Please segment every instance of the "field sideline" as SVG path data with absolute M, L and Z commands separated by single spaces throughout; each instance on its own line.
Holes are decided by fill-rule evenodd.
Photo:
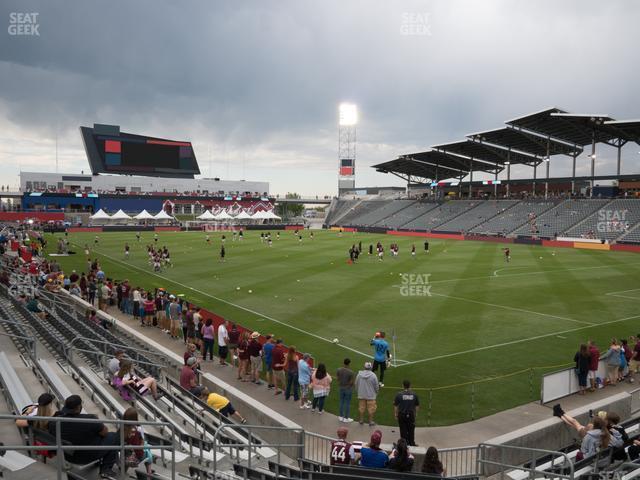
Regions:
M 422 239 L 361 233 L 314 232 L 314 241 L 306 230 L 301 245 L 291 231 L 281 231 L 281 240 L 273 239 L 273 248 L 260 242 L 260 231 L 247 231 L 243 242 L 232 242 L 227 231 L 225 264 L 218 261 L 222 232 L 211 233 L 211 245 L 206 244 L 203 232 L 160 232 L 158 244 L 168 246 L 175 266 L 155 275 L 147 261 L 145 245 L 153 241 L 153 233 L 144 231 L 139 245 L 133 232 L 101 233 L 99 246 L 93 248 L 94 233 L 71 233 L 69 239 L 78 255 L 59 258 L 64 269 L 83 271 L 87 263 L 82 252 L 86 243 L 101 261 L 107 275 L 149 288 L 164 287 L 222 316 L 263 333 L 274 333 L 335 371 L 345 356 L 350 356 L 356 371 L 372 353 L 368 343 L 375 331 L 396 332 L 396 368 L 389 369 L 379 401 L 378 422 L 392 425 L 391 399 L 404 378 L 411 379 L 424 404 L 417 424 L 447 425 L 486 415 L 538 398 L 540 373 L 569 364 L 579 343 L 594 337 L 603 349 L 612 336 L 625 337 L 640 332 L 639 295 L 640 256 L 633 253 L 548 248 L 511 244 L 512 261 L 506 264 L 500 243 L 430 240 L 430 254 L 424 253 Z M 399 243 L 400 255 L 395 259 L 386 254 L 383 262 L 367 255 L 369 244 L 381 241 L 387 253 L 390 242 Z M 361 241 L 364 253 L 356 265 L 347 264 L 349 246 Z M 328 410 L 337 411 L 337 385 L 331 393 Z M 133 248 L 128 262 L 123 255 L 125 241 Z M 417 254 L 413 259 L 409 251 L 415 242 Z M 405 288 L 410 279 L 416 288 Z

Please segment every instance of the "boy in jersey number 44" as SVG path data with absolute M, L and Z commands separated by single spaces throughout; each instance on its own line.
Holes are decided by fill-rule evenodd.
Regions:
M 370 343 L 374 348 L 374 358 L 372 370 L 375 374 L 380 367 L 379 386 L 384 388 L 384 374 L 389 362 L 391 358 L 391 355 L 389 351 L 389 345 L 385 338 L 385 332 L 376 332 L 374 337 Z
M 355 459 L 355 453 L 354 446 L 347 441 L 348 429 L 344 427 L 340 427 L 337 431 L 338 440 L 332 441 L 331 445 L 330 460 L 330 465 L 349 465 L 353 463 Z

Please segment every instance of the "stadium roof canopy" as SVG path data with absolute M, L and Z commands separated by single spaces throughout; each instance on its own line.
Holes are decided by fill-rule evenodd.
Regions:
M 586 145 L 594 145 L 592 152 L 592 176 L 594 175 L 595 143 L 605 143 L 618 149 L 618 176 L 620 172 L 620 148 L 630 141 L 640 144 L 640 120 L 617 121 L 605 114 L 571 114 L 555 106 L 505 122 L 506 127 L 469 134 L 465 140 L 431 146 L 432 150 L 404 155 L 395 160 L 372 166 L 379 172 L 390 173 L 403 178 L 419 177 L 432 180 L 441 180 L 447 178 L 461 178 L 474 171 L 497 174 L 509 165 L 520 164 L 535 167 L 553 155 L 569 155 L 576 159 Z
M 489 145 L 482 143 L 469 140 L 462 141 L 437 145 L 431 147 L 439 151 L 451 154 L 463 156 L 468 159 L 474 159 L 476 162 L 472 164 L 473 170 L 490 172 L 501 171 L 506 162 L 531 165 L 540 163 L 541 159 L 529 154 L 516 151 L 510 151 L 502 147 Z M 467 161 L 466 165 L 469 165 Z
M 605 126 L 610 129 L 614 132 L 622 139 L 626 141 L 633 141 L 640 144 L 640 120 L 625 120 L 619 121 L 613 120 L 605 122 Z
M 474 133 L 467 136 L 471 140 L 481 143 L 487 143 L 500 146 L 508 150 L 513 150 L 544 158 L 553 155 L 561 154 L 566 155 L 579 155 L 582 151 L 582 147 L 571 144 L 548 137 L 523 130 L 516 129 L 511 127 L 504 127 L 497 129 Z
M 616 146 L 613 142 L 618 136 L 615 131 L 606 125 L 606 122 L 614 120 L 606 114 L 572 114 L 555 107 L 507 121 L 506 124 L 518 129 L 524 129 L 535 132 L 579 146 L 590 145 L 593 141 L 606 143 Z
M 417 153 L 404 155 L 394 160 L 372 166 L 379 172 L 384 173 L 391 173 L 401 178 L 410 180 L 413 177 L 435 179 L 462 178 L 467 175 L 467 167 L 462 164 L 457 164 L 455 159 L 450 159 L 448 155 L 435 151 L 428 151 Z

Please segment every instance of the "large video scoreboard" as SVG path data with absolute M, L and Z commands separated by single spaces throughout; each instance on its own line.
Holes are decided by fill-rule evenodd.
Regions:
M 150 176 L 192 178 L 200 172 L 191 143 L 187 141 L 178 141 L 144 136 L 120 132 L 120 126 L 94 124 L 94 128 L 86 127 L 80 127 L 85 148 L 93 174 L 105 173 Z

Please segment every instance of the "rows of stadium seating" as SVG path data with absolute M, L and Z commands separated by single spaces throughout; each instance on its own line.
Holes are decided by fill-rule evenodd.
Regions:
M 422 215 L 403 225 L 403 229 L 431 231 L 448 222 L 458 216 L 479 205 L 483 201 L 465 200 L 459 200 L 461 201 L 447 202 L 441 204 Z
M 438 226 L 438 230 L 448 231 L 463 232 L 469 231 L 474 227 L 485 222 L 489 219 L 499 214 L 503 214 L 519 202 L 515 200 L 492 200 L 490 201 L 485 201 L 449 221 Z
M 393 213 L 372 225 L 375 227 L 381 227 L 393 229 L 399 228 L 417 217 L 418 217 L 433 209 L 438 207 L 438 203 L 432 202 L 417 201 L 417 202 L 406 205 L 405 207 Z M 367 225 L 358 223 L 356 225 Z
M 470 230 L 471 233 L 495 235 L 505 235 L 513 231 L 528 221 L 529 215 L 533 215 L 538 216 L 547 210 L 554 207 L 559 202 L 549 201 L 521 201 L 512 207 Z
M 545 237 L 560 235 L 594 238 L 611 241 L 625 237 L 628 242 L 638 242 L 639 232 L 633 229 L 640 221 L 640 199 L 521 200 L 460 200 L 441 202 L 402 200 L 339 200 L 332 207 L 332 211 L 326 222 L 329 225 L 360 227 L 375 227 L 404 230 L 454 232 L 496 235 L 534 235 Z
M 373 200 L 369 201 L 366 201 L 359 203 L 351 208 L 340 220 L 340 224 L 345 225 L 349 225 L 354 220 L 358 218 L 360 222 L 362 218 L 367 216 L 381 208 L 393 202 L 392 200 Z
M 357 218 L 359 224 L 366 225 L 372 225 L 376 224 L 417 202 L 414 200 L 396 200 L 386 202 L 380 207 L 370 213 Z
M 611 200 L 599 199 L 585 199 L 583 200 L 567 200 L 559 204 L 536 218 L 536 233 L 541 236 L 552 237 L 557 235 L 561 235 L 575 225 L 605 206 Z M 527 223 L 514 231 L 515 234 L 528 234 L 532 233 L 531 226 Z
M 20 302 L 8 294 L 6 287 L 2 286 L 0 293 L 0 319 L 5 330 L 11 330 L 22 337 L 30 336 L 27 324 L 35 328 L 40 343 L 48 349 L 60 363 L 64 363 L 83 388 L 91 392 L 91 399 L 100 404 L 102 413 L 108 417 L 120 418 L 129 404 L 112 390 L 103 372 L 104 362 L 121 345 L 128 345 L 127 352 L 134 361 L 139 376 L 146 376 L 153 368 L 153 360 L 158 369 L 158 354 L 148 351 L 141 351 L 140 347 L 103 329 L 83 324 L 69 303 L 66 310 L 42 291 L 40 299 L 48 315 L 44 321 L 27 310 Z M 135 405 L 145 419 L 163 421 L 171 425 L 174 430 L 151 433 L 152 439 L 176 445 L 178 459 L 184 463 L 194 462 L 208 466 L 213 458 L 213 437 L 220 425 L 229 421 L 181 388 L 177 379 L 166 376 L 164 384 L 157 387 L 165 395 L 157 402 L 135 394 Z M 223 460 L 231 451 L 238 452 L 240 459 L 248 457 L 242 446 L 247 440 L 246 432 L 241 431 L 219 436 L 218 460 Z M 13 410 L 19 412 L 22 407 L 31 404 L 36 395 L 34 391 L 32 397 L 20 399 Z M 269 459 L 275 453 L 270 449 L 258 448 L 258 455 Z M 77 348 L 79 353 L 68 356 L 71 347 Z M 67 388 L 59 397 L 62 402 L 69 392 Z M 41 359 L 29 359 L 35 365 L 41 365 Z M 105 348 L 104 342 L 108 342 L 108 356 L 103 353 Z M 164 457 L 161 451 L 155 451 L 152 447 L 152 453 Z M 50 390 L 57 391 L 54 383 L 50 382 Z M 151 368 L 144 364 L 151 357 Z M 231 463 L 227 460 L 227 470 L 231 469 Z M 26 352 L 27 346 L 21 348 Z M 7 323 L 10 318 L 13 323 Z M 166 467 L 166 458 L 163 462 Z
M 630 199 L 616 199 L 594 213 L 567 231 L 567 236 L 574 236 L 578 237 L 592 233 L 596 238 L 603 238 L 610 241 L 625 233 L 627 228 L 640 222 L 640 208 L 637 208 L 638 201 Z

